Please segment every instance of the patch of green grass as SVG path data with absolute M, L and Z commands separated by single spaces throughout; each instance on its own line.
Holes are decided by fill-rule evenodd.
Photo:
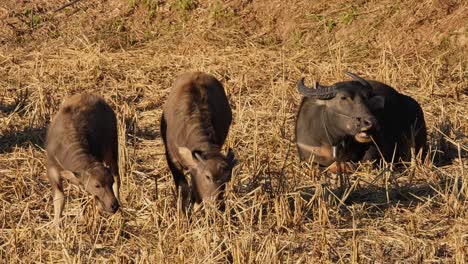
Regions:
M 153 36 L 154 38 L 154 33 L 150 30 L 148 29 L 144 31 L 144 38 L 147 39 L 147 40 L 152 38 Z
M 36 27 L 43 22 L 43 18 L 33 10 L 29 9 L 27 9 L 21 14 L 26 18 L 28 18 L 24 21 L 28 21 L 29 25 L 31 28 L 35 28 Z
M 41 23 L 43 22 L 42 17 L 36 14 L 32 14 L 31 19 L 31 25 L 33 28 L 37 26 Z
M 134 9 L 137 5 L 137 0 L 128 0 L 128 6 L 130 9 Z
M 357 16 L 356 12 L 354 7 L 350 7 L 347 11 L 343 13 L 342 20 L 342 22 L 346 24 L 346 25 L 350 25 L 355 19 Z
M 222 16 L 223 12 L 222 6 L 221 5 L 219 1 L 218 1 L 216 2 L 215 3 L 212 11 L 212 15 L 214 18 L 218 18 Z
M 188 11 L 193 9 L 196 7 L 197 3 L 196 1 L 192 0 L 176 0 L 173 5 L 176 9 L 184 11 Z
M 216 20 L 219 21 L 232 18 L 236 15 L 235 14 L 233 10 L 228 8 L 228 9 L 223 8 L 223 7 L 220 1 L 215 2 L 215 3 L 211 13 L 212 17 Z
M 324 27 L 325 31 L 328 33 L 332 31 L 337 25 L 337 22 L 332 18 L 327 18 L 322 15 L 310 14 L 308 16 L 318 20 Z
M 128 6 L 130 9 L 134 9 L 141 4 L 148 8 L 149 15 L 151 17 L 153 17 L 155 15 L 159 8 L 159 0 L 128 0 Z
M 332 19 L 326 19 L 324 22 L 325 28 L 327 32 L 330 32 L 336 27 L 337 23 Z
M 154 16 L 159 8 L 159 0 L 146 0 L 144 1 L 147 6 L 148 6 L 149 10 L 149 14 L 152 18 Z
M 123 18 L 117 18 L 114 22 L 114 28 L 115 32 L 121 32 L 125 31 L 125 28 Z

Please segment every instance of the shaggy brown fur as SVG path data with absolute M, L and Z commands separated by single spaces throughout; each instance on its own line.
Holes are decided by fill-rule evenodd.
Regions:
M 54 202 L 54 222 L 58 224 L 62 214 L 64 202 L 62 179 L 65 178 L 76 184 L 82 185 L 85 189 L 97 199 L 99 208 L 103 207 L 106 211 L 115 212 L 119 206 L 117 198 L 119 185 L 118 164 L 117 126 L 115 114 L 108 104 L 98 96 L 90 94 L 74 95 L 64 102 L 49 126 L 46 143 L 47 161 L 47 174 L 52 186 Z
M 232 119 L 232 112 L 222 84 L 213 76 L 199 72 L 183 74 L 175 81 L 163 110 L 163 115 L 161 119 L 161 133 L 165 144 L 167 161 L 174 178 L 176 187 L 181 189 L 184 206 L 186 206 L 189 193 L 192 192 L 192 201 L 201 202 L 204 198 L 220 196 L 225 184 L 230 178 L 232 168 L 234 164 L 234 157 L 231 151 L 226 158 L 219 152 L 227 136 Z M 187 169 L 191 171 L 193 191 L 190 189 L 183 173 Z

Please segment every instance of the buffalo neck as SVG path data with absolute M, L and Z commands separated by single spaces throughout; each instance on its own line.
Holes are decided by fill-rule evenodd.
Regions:
M 96 167 L 96 166 L 101 165 L 102 167 L 102 163 L 97 160 L 97 158 L 90 153 L 86 145 L 84 145 L 81 141 L 74 139 L 61 154 L 61 159 L 60 161 L 64 167 L 64 169 L 70 170 L 76 172 L 84 172 Z

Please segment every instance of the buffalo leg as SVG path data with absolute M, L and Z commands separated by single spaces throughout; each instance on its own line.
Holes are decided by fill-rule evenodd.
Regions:
M 339 178 L 340 185 L 339 187 L 340 193 L 343 193 L 346 187 L 345 186 L 345 177 L 343 169 L 342 165 L 343 166 L 342 162 L 338 161 L 335 161 L 335 162 L 337 166 L 337 175 Z
M 351 174 L 356 170 L 356 166 L 353 163 L 349 162 L 336 161 L 329 167 L 329 171 L 336 174 L 338 178 L 339 182 L 339 188 L 340 192 L 343 192 L 349 184 L 349 174 Z
M 47 169 L 48 177 L 49 178 L 52 188 L 52 192 L 54 208 L 54 224 L 58 226 L 60 223 L 60 219 L 61 219 L 65 201 L 65 198 L 63 190 L 62 179 L 60 173 L 56 167 L 50 167 Z
M 365 153 L 362 159 L 362 161 L 368 161 L 379 160 L 382 158 L 377 147 L 374 145 L 373 145 L 369 147 L 369 148 Z
M 187 206 L 188 206 L 190 190 L 188 183 L 182 171 L 177 168 L 170 157 L 169 152 L 167 147 L 166 134 L 166 130 L 167 128 L 165 118 L 163 113 L 160 122 L 160 132 L 165 146 L 165 150 L 166 160 L 173 177 L 176 187 L 177 197 L 182 196 L 182 207 L 185 212 Z M 180 195 L 179 193 L 180 190 Z
M 187 181 L 184 175 L 174 164 L 166 151 L 166 157 L 168 165 L 173 176 L 174 181 L 176 186 L 177 196 L 181 195 L 182 201 L 182 205 L 184 212 L 188 205 L 189 199 L 190 189 Z M 179 193 L 180 190 L 180 195 Z

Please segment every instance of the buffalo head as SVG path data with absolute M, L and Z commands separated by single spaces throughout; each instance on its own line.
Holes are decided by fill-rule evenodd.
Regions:
M 94 164 L 96 165 L 87 170 L 80 172 L 74 172 L 66 171 L 62 173 L 62 176 L 75 184 L 83 186 L 85 190 L 95 198 L 97 202 L 97 207 L 100 211 L 104 210 L 110 213 L 115 213 L 119 207 L 119 203 L 117 199 L 113 190 L 113 185 L 115 184 L 113 175 L 111 174 L 110 169 L 103 164 L 99 163 Z
M 304 83 L 304 77 L 297 84 L 299 92 L 304 96 L 315 99 L 318 105 L 323 105 L 325 113 L 322 117 L 328 119 L 321 122 L 327 122 L 329 131 L 325 132 L 342 136 L 347 135 L 354 136 L 355 140 L 361 143 L 366 143 L 371 141 L 371 137 L 375 131 L 379 130 L 379 125 L 371 110 L 382 108 L 384 103 L 384 98 L 381 96 L 374 96 L 372 92 L 372 86 L 364 79 L 350 72 L 344 72 L 355 80 L 351 81 L 339 82 L 330 86 L 326 86 L 315 83 L 315 89 L 307 87 Z
M 217 155 L 212 157 L 204 156 L 200 151 L 191 151 L 187 148 L 183 147 L 179 147 L 179 154 L 189 169 L 192 177 L 192 185 L 196 190 L 194 193 L 195 197 L 194 198 L 197 203 L 208 200 L 219 201 L 223 196 L 226 183 L 230 181 L 232 170 L 237 163 L 232 149 L 229 149 L 227 156 Z

